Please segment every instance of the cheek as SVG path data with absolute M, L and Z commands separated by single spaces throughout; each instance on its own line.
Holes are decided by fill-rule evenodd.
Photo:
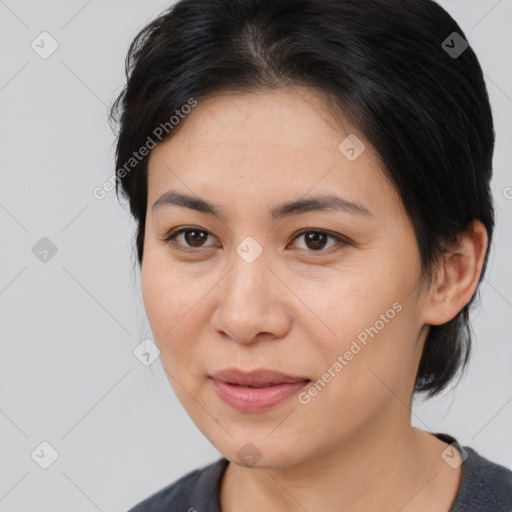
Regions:
M 365 394 L 372 400 L 389 392 L 384 383 L 395 389 L 411 368 L 419 330 L 417 297 L 410 290 L 415 278 L 414 269 L 404 269 L 399 278 L 392 279 L 391 267 L 374 272 L 368 266 L 368 271 L 339 274 L 335 280 L 325 281 L 321 287 L 323 293 L 315 293 L 316 288 L 310 288 L 311 282 L 305 283 L 298 294 L 318 313 L 318 317 L 308 314 L 309 336 L 313 340 L 312 353 L 318 356 L 314 358 L 317 378 L 334 383 L 326 385 L 337 395 L 341 395 L 356 408 L 358 398 Z
M 173 264 L 166 248 L 160 242 L 155 240 L 156 236 L 151 229 L 147 229 L 144 244 L 144 256 L 141 271 L 141 288 L 145 307 L 154 335 L 161 341 L 171 334 L 173 330 L 169 331 L 179 320 L 185 316 L 187 309 L 187 305 L 192 299 L 194 288 L 193 283 L 185 278 L 178 265 Z
M 416 341 L 418 333 L 414 304 L 401 300 L 391 304 L 383 303 L 382 307 L 377 309 L 377 315 L 368 316 L 368 321 L 359 325 L 351 324 L 351 335 L 343 338 L 337 347 L 330 354 L 330 366 L 339 377 L 334 378 L 335 383 L 332 391 L 355 409 L 361 408 L 371 410 L 394 396 L 394 393 L 401 394 L 408 382 L 413 380 L 415 371 Z
M 195 396 L 198 392 L 199 375 L 202 371 L 197 363 L 201 360 L 198 348 L 200 336 L 190 330 L 197 307 L 192 308 L 195 301 L 180 289 L 180 279 L 172 272 L 163 270 L 156 265 L 151 265 L 148 257 L 147 265 L 142 272 L 142 291 L 146 312 L 155 343 L 160 351 L 160 362 L 169 382 L 173 389 L 178 399 L 190 415 L 194 416 L 194 402 L 189 395 Z
M 304 305 L 297 303 L 298 308 L 304 310 L 305 315 L 302 319 L 307 321 L 308 330 L 314 340 L 327 350 L 331 349 L 340 350 L 348 349 L 352 340 L 366 329 L 379 320 L 381 314 L 385 314 L 402 295 L 396 286 L 391 286 L 383 276 L 385 272 L 372 273 L 369 269 L 355 268 L 345 269 L 341 272 L 331 272 L 325 276 L 315 277 L 295 281 L 292 286 L 294 291 Z M 391 310 L 389 316 L 394 315 L 395 311 Z
M 397 396 L 405 401 L 404 387 L 413 378 L 414 324 L 407 306 L 403 305 L 403 309 L 379 330 L 375 331 L 375 319 L 361 328 L 348 317 L 341 319 L 338 324 L 341 330 L 350 322 L 350 328 L 354 336 L 340 336 L 336 343 L 321 347 L 321 358 L 314 358 L 320 363 L 315 365 L 317 379 L 306 392 L 310 395 L 302 395 L 301 410 L 306 420 L 314 425 L 313 430 L 318 428 L 318 432 L 323 432 L 326 439 L 338 439 L 359 430 L 365 425 L 370 425 L 383 410 L 398 401 Z M 356 336 L 362 333 L 366 336 L 366 342 L 362 343 Z M 385 307 L 381 313 L 387 312 Z
M 192 306 L 194 297 L 194 288 L 181 277 L 157 254 L 147 251 L 144 256 L 141 272 L 141 287 L 144 305 L 155 340 L 161 351 L 163 346 L 169 344 L 180 328 L 183 320 Z
M 204 328 L 209 325 L 209 318 L 205 309 L 208 305 L 208 291 L 215 283 L 200 274 L 193 275 L 189 272 L 184 272 L 181 266 L 169 263 L 169 258 L 156 252 L 149 252 L 144 257 L 141 275 L 141 286 L 145 309 L 155 342 L 160 350 L 160 358 L 165 370 L 178 378 L 189 380 L 199 367 L 198 362 L 205 358 L 200 352 L 201 341 L 204 336 Z

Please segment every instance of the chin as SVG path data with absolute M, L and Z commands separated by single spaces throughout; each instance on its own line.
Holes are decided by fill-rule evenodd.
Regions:
M 216 448 L 221 452 L 222 456 L 234 464 L 248 468 L 263 469 L 283 469 L 302 462 L 304 458 L 303 454 L 297 454 L 295 443 L 290 442 L 290 446 L 283 446 L 283 442 L 279 440 L 270 441 L 269 439 L 265 439 L 265 435 L 259 438 L 248 435 L 244 438 L 232 439 L 223 443 L 222 446 L 215 444 Z

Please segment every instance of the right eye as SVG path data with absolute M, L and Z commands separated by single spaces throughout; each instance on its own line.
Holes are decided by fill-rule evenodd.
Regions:
M 179 250 L 192 250 L 195 248 L 203 247 L 202 242 L 208 239 L 209 232 L 200 228 L 194 227 L 187 227 L 172 232 L 163 240 L 173 247 Z M 183 234 L 183 239 L 185 243 L 177 242 L 176 239 Z

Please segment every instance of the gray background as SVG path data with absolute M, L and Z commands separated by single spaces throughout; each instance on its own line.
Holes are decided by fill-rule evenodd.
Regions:
M 126 205 L 119 204 L 113 191 L 100 202 L 91 193 L 114 173 L 114 136 L 106 120 L 107 109 L 124 83 L 124 57 L 136 32 L 171 4 L 165 1 L 0 1 L 1 68 L 0 73 L 0 181 L 0 323 L 3 337 L 0 364 L 0 511 L 122 511 L 191 470 L 213 461 L 221 455 L 199 432 L 176 400 L 158 360 L 147 368 L 132 354 L 136 346 L 151 335 L 139 290 L 140 282 L 132 245 L 133 224 Z M 476 341 L 468 375 L 455 389 L 430 402 L 414 404 L 412 424 L 430 431 L 450 433 L 491 460 L 512 468 L 512 446 L 509 440 L 512 421 L 511 323 L 512 313 L 512 225 L 512 151 L 512 73 L 510 68 L 512 0 L 446 0 L 441 3 L 460 24 L 483 65 L 494 113 L 497 137 L 493 183 L 498 221 L 488 274 L 482 286 L 480 306 L 472 313 Z M 30 46 L 43 30 L 49 32 L 59 45 L 53 54 L 44 60 Z M 43 236 L 49 238 L 58 251 L 43 263 L 32 251 Z M 35 463 L 51 456 L 39 446 L 45 440 L 59 453 L 55 462 L 45 470 Z

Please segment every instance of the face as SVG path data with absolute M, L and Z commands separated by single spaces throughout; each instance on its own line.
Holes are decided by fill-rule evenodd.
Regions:
M 321 97 L 309 89 L 285 89 L 242 95 L 227 95 L 203 100 L 194 107 L 171 137 L 153 149 L 148 162 L 148 204 L 141 275 L 144 304 L 163 367 L 180 402 L 200 430 L 225 457 L 242 465 L 251 454 L 253 466 L 284 467 L 333 451 L 364 431 L 397 421 L 396 396 L 410 396 L 421 352 L 425 298 L 419 290 L 420 259 L 413 228 L 396 193 L 381 172 L 379 160 L 362 134 L 345 124 L 346 132 L 333 120 Z M 220 385 L 211 376 L 229 367 L 245 372 L 264 368 L 309 381 L 275 385 L 265 392 Z M 212 211 L 161 199 L 168 191 L 208 202 Z M 367 146 L 360 155 L 350 149 L 350 142 L 343 143 L 349 134 L 354 134 Z M 341 200 L 327 208 L 305 200 L 330 195 Z M 278 209 L 282 204 L 302 201 L 302 207 Z M 221 389 L 230 396 L 237 393 L 238 399 L 224 399 Z

